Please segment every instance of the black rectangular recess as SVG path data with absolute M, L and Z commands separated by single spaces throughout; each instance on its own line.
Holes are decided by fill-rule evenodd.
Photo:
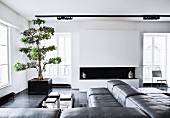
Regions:
M 117 79 L 135 79 L 135 67 L 80 67 L 80 79 L 84 80 L 95 79 L 115 79 L 113 78 Z M 128 76 L 130 71 L 132 71 L 133 75 L 133 77 L 132 78 L 128 78 L 130 77 Z

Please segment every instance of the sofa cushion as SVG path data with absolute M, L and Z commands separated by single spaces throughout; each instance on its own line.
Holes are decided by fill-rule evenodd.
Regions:
M 156 94 L 146 94 L 149 96 L 156 99 L 170 99 L 170 97 L 169 96 L 162 93 L 157 93 L 159 94 L 154 93 Z
M 145 95 L 145 94 L 140 92 L 136 89 L 128 85 L 118 85 L 114 87 L 112 93 L 113 95 L 118 101 L 121 105 L 126 106 L 126 98 L 130 96 L 141 95 Z
M 105 87 L 101 88 L 89 88 L 87 91 L 87 99 L 88 99 L 90 95 L 101 95 L 110 94 L 110 93 L 107 88 L 103 88 Z
M 59 118 L 61 110 L 59 109 L 52 109 L 36 108 L 0 108 L 0 118 Z
M 146 101 L 154 100 L 156 100 L 146 95 L 138 95 L 136 96 L 131 96 L 126 99 L 126 107 L 134 107 L 139 108 L 138 104 L 139 104 Z
M 156 102 L 154 106 L 152 102 L 152 106 L 149 102 L 149 105 L 148 103 L 144 103 L 142 104 L 139 105 L 140 109 L 141 109 L 146 113 L 153 118 L 169 118 L 170 116 L 170 107 L 165 105 L 158 105 L 160 104 L 156 105 Z
M 89 98 L 89 107 L 121 107 L 120 103 L 110 94 L 106 95 L 91 95 Z
M 117 100 L 110 94 L 106 94 L 108 95 L 92 95 L 88 98 L 91 99 L 91 102 L 95 102 L 104 101 L 109 101 L 113 102 L 111 101 L 117 102 Z
M 118 103 L 119 102 L 110 101 L 102 101 L 98 102 L 91 102 L 91 104 L 89 104 L 89 107 L 121 107 L 123 106 Z
M 77 108 L 67 109 L 62 112 L 61 117 L 62 118 L 149 118 L 146 114 L 139 110 L 134 108 L 117 107 L 99 107 L 97 108 Z
M 141 96 L 132 96 L 127 98 L 132 102 L 139 108 L 149 115 L 154 118 L 169 118 L 170 114 L 170 107 L 166 105 L 160 101 L 158 101 L 155 99 L 149 96 L 139 95 Z
M 136 96 L 131 96 L 127 98 L 127 100 L 131 100 L 132 101 L 137 105 L 142 103 L 145 102 L 155 101 L 155 99 L 147 95 L 140 95 Z
M 112 92 L 113 87 L 117 85 L 128 85 L 124 82 L 119 80 L 111 80 L 107 82 L 107 87 L 110 92 Z
M 116 88 L 120 90 L 119 91 L 127 97 L 131 96 L 140 95 L 146 95 L 146 94 L 141 92 L 135 88 L 131 86 L 127 85 L 117 85 Z
M 118 85 L 128 85 L 126 83 L 120 80 L 109 80 L 108 83 L 111 83 L 113 86 Z

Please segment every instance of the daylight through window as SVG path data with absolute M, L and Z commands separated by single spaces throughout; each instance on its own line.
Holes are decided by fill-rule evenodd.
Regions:
M 60 78 L 70 78 L 71 74 L 71 34 L 69 33 L 56 33 L 52 38 L 51 40 L 48 40 L 43 43 L 47 46 L 52 45 L 53 45 L 57 46 L 57 50 L 55 51 L 54 51 L 47 53 L 46 57 L 47 59 L 51 57 L 58 56 L 60 56 L 62 58 L 62 62 L 59 64 L 51 64 L 47 65 L 46 72 L 45 71 L 45 76 L 55 77 Z
M 167 57 L 167 35 L 165 34 L 150 33 L 146 33 L 145 35 L 144 33 L 143 48 L 143 79 L 144 77 L 143 82 L 146 83 L 151 83 L 152 81 L 152 70 L 161 70 L 162 72 L 162 77 L 165 78 L 166 78 L 167 61 L 166 59 Z M 157 82 L 156 79 L 152 82 L 155 83 Z
M 5 25 L 0 23 L 0 56 L 1 54 L 0 61 L 0 88 L 9 84 L 9 71 L 8 67 L 9 69 L 8 56 L 8 26 Z

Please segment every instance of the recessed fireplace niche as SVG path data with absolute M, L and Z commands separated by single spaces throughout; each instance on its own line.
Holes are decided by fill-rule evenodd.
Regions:
M 83 80 L 98 79 L 135 79 L 135 67 L 80 67 L 80 79 Z

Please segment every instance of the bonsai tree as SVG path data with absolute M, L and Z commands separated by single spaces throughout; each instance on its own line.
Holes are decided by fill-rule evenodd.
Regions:
M 35 19 L 37 20 L 33 20 L 33 24 L 37 27 L 35 28 L 28 28 L 30 29 L 23 31 L 21 34 L 24 36 L 20 39 L 26 46 L 27 47 L 23 47 L 18 50 L 23 53 L 28 57 L 29 61 L 29 62 L 25 64 L 23 63 L 17 62 L 19 63 L 14 64 L 14 68 L 16 71 L 20 71 L 25 70 L 30 68 L 34 68 L 37 70 L 38 74 L 38 78 L 39 80 L 43 80 L 43 76 L 42 74 L 45 70 L 46 72 L 46 65 L 49 64 L 58 64 L 62 61 L 60 57 L 57 57 L 51 58 L 47 60 L 46 57 L 46 53 L 52 51 L 56 50 L 56 46 L 53 45 L 51 46 L 46 47 L 41 45 L 41 44 L 43 40 L 47 40 L 51 39 L 51 38 L 54 34 L 54 28 L 50 27 L 48 27 L 44 26 L 45 22 L 46 21 L 39 19 Z

